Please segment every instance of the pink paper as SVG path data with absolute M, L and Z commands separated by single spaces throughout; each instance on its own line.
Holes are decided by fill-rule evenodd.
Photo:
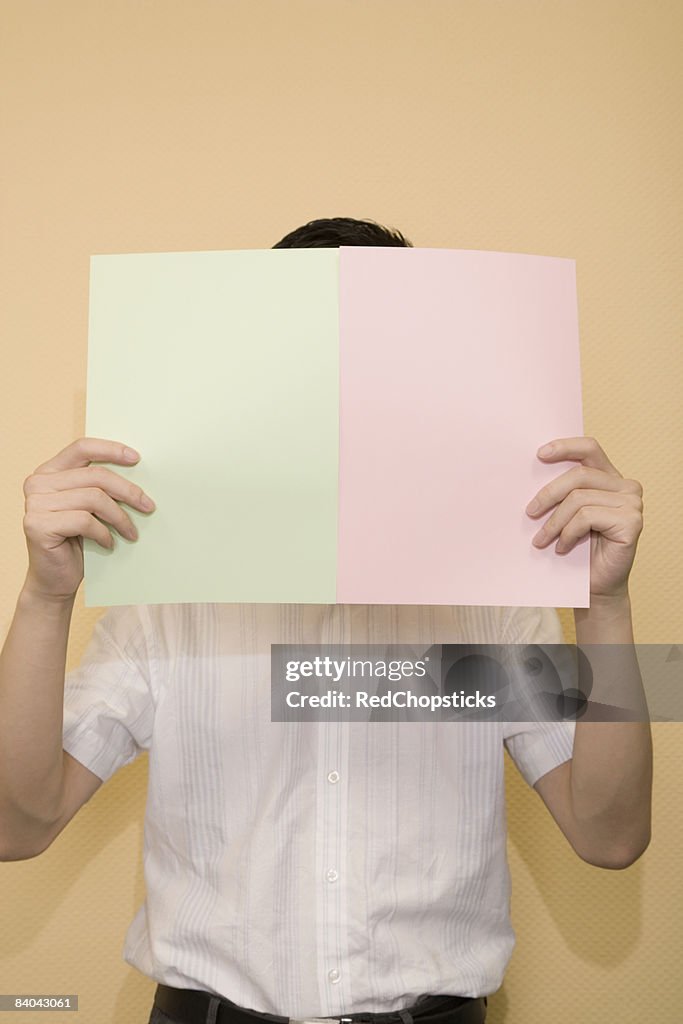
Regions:
M 412 248 L 340 247 L 340 443 L 337 601 L 341 603 L 485 605 L 587 607 L 589 603 L 589 538 L 584 538 L 569 555 L 556 555 L 553 544 L 539 551 L 530 544 L 542 521 L 529 518 L 524 509 L 539 488 L 576 463 L 542 464 L 535 454 L 540 445 L 555 438 L 583 436 L 575 264 L 571 259 L 482 251 Z

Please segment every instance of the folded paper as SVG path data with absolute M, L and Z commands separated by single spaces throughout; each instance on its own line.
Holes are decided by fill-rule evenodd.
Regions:
M 131 444 L 143 455 L 136 467 L 107 467 L 144 487 L 158 506 L 148 517 L 125 505 L 140 534 L 134 543 L 116 535 L 113 551 L 85 538 L 85 606 L 189 602 L 507 605 L 588 607 L 589 549 L 586 539 L 566 556 L 530 544 L 540 525 L 525 514 L 525 505 L 543 484 L 572 466 L 541 464 L 534 453 L 545 440 L 583 434 L 575 269 L 571 259 L 519 254 L 447 249 L 345 247 L 100 255 L 91 257 L 86 434 Z

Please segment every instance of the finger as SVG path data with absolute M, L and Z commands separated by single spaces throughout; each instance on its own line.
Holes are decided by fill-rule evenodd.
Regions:
M 131 540 L 137 539 L 138 531 L 127 513 L 108 495 L 100 489 L 94 488 L 72 489 L 45 494 L 36 493 L 28 496 L 26 500 L 26 511 L 40 513 L 70 510 L 84 510 L 113 525 L 121 535 Z
M 33 473 L 49 473 L 82 466 L 86 466 L 92 461 L 131 465 L 140 459 L 139 453 L 128 447 L 123 443 L 104 439 L 84 437 L 74 441 L 59 452 L 55 456 L 36 468 Z M 134 457 L 129 457 L 125 452 L 132 452 Z
M 642 497 L 642 487 L 638 481 L 626 480 L 619 475 L 610 474 L 605 471 L 578 465 L 568 470 L 542 487 L 530 502 L 526 509 L 528 515 L 539 516 L 566 498 L 571 491 L 577 488 L 590 488 L 636 494 Z
M 597 507 L 605 507 L 616 510 L 625 508 L 629 510 L 635 510 L 642 500 L 636 495 L 626 495 L 603 490 L 575 490 L 559 505 L 532 539 L 533 546 L 544 547 L 556 539 L 582 508 L 586 506 Z
M 73 489 L 98 487 L 117 501 L 122 501 L 145 512 L 151 511 L 155 506 L 153 501 L 139 486 L 122 477 L 117 473 L 102 466 L 91 465 L 83 468 L 65 470 L 48 473 L 34 473 L 24 481 L 24 496 L 42 493 L 46 494 Z M 147 506 L 146 501 L 152 503 Z
M 635 510 L 617 510 L 603 506 L 583 506 L 562 530 L 555 549 L 557 553 L 566 554 L 574 547 L 576 543 L 592 531 L 602 534 L 609 540 L 625 545 L 635 544 L 643 526 L 642 514 Z
M 114 545 L 114 538 L 109 529 L 88 512 L 83 510 L 51 513 L 32 512 L 25 515 L 23 521 L 23 528 L 28 540 L 48 549 L 59 546 L 65 538 L 76 537 L 87 537 L 94 540 L 102 546 L 111 549 Z
M 538 449 L 537 455 L 545 462 L 551 462 L 566 460 L 577 460 L 589 467 L 602 470 L 612 475 L 621 476 L 596 439 L 592 437 L 574 437 L 570 438 L 557 438 Z

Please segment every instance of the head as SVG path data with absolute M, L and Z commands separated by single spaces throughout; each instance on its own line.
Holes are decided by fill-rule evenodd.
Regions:
M 398 230 L 387 228 L 373 221 L 341 217 L 314 220 L 292 231 L 271 248 L 295 248 L 357 246 L 412 247 L 412 243 L 401 234 Z

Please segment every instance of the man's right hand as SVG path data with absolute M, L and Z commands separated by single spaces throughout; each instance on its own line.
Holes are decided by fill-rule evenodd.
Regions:
M 25 510 L 23 525 L 29 556 L 29 564 L 24 589 L 39 596 L 72 601 L 83 577 L 83 537 L 89 537 L 106 548 L 113 548 L 114 538 L 104 523 L 110 523 L 128 540 L 137 540 L 137 531 L 130 517 L 116 502 L 121 501 L 143 512 L 151 512 L 155 507 L 140 488 L 113 471 L 90 462 L 107 462 L 129 466 L 136 463 L 140 456 L 119 442 L 95 438 L 80 438 L 38 467 L 24 480 Z

